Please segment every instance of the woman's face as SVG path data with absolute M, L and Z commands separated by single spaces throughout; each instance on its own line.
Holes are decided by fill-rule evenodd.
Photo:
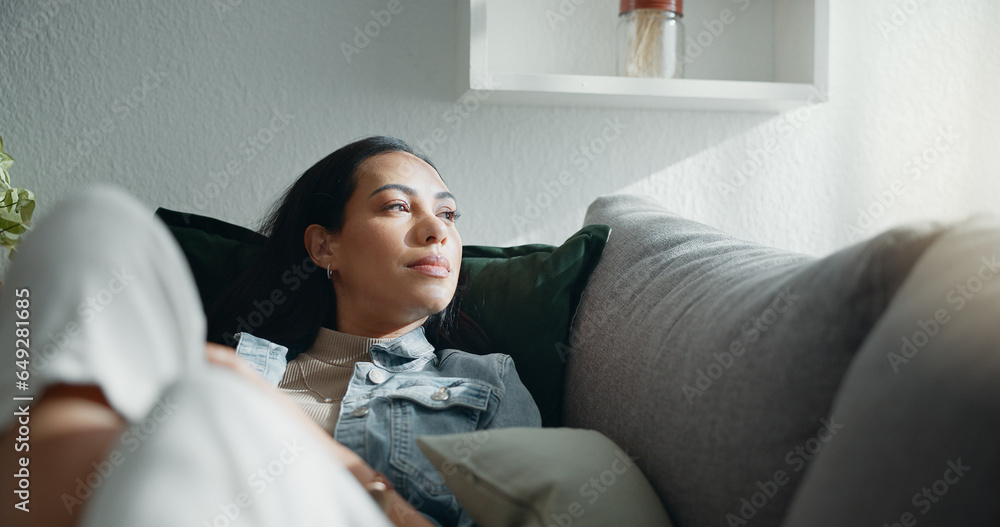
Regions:
M 342 231 L 331 235 L 333 283 L 336 293 L 338 330 L 359 335 L 382 336 L 387 331 L 406 327 L 407 331 L 423 323 L 426 317 L 444 309 L 453 298 L 461 265 L 462 243 L 455 224 L 457 203 L 436 170 L 416 156 L 403 152 L 390 152 L 371 157 L 358 167 L 356 188 L 346 204 Z M 414 265 L 426 257 L 438 258 L 423 265 Z

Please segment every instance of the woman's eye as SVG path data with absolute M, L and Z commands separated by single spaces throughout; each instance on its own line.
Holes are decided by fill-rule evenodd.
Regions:
M 461 215 L 462 214 L 458 211 L 446 211 L 441 214 L 444 214 L 447 219 L 453 222 L 458 220 L 458 219 Z
M 393 203 L 386 206 L 385 210 L 397 209 L 396 210 L 406 211 L 406 204 L 404 203 Z

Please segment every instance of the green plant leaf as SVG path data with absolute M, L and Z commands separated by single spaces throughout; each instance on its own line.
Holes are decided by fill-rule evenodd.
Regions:
M 21 216 L 21 220 L 25 226 L 30 226 L 33 213 L 35 206 L 35 201 L 34 194 L 28 190 L 19 188 L 17 189 L 19 198 L 18 204 L 18 208 Z
M 29 190 L 21 188 L 12 188 L 7 171 L 14 161 L 12 157 L 3 151 L 3 144 L 2 137 L 0 137 L 0 191 L 4 195 L 0 201 L 0 246 L 7 247 L 13 256 L 20 236 L 30 228 L 31 220 L 35 206 L 35 198 L 33 193 Z

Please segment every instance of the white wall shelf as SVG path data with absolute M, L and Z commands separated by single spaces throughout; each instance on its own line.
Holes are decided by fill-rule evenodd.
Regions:
M 829 0 L 688 0 L 684 18 L 688 42 L 702 52 L 687 65 L 685 79 L 645 79 L 614 76 L 615 31 L 617 0 L 459 0 L 459 97 L 476 96 L 479 101 L 501 104 L 716 110 L 776 112 L 826 101 L 828 80 Z M 719 22 L 725 9 L 731 13 L 730 25 Z

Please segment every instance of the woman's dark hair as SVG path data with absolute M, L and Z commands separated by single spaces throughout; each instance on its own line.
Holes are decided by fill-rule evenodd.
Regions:
M 357 169 L 367 159 L 387 152 L 405 152 L 415 155 L 436 169 L 431 161 L 399 139 L 385 136 L 372 136 L 351 143 L 337 150 L 308 169 L 290 186 L 281 200 L 274 205 L 258 231 L 267 238 L 256 260 L 214 303 L 208 314 L 208 340 L 234 346 L 236 332 L 245 331 L 289 348 L 288 359 L 309 348 L 322 326 L 336 330 L 336 304 L 333 286 L 325 277 L 326 271 L 315 265 L 305 249 L 304 232 L 309 225 L 319 224 L 331 232 L 339 232 L 343 228 L 345 207 L 357 184 Z M 455 296 L 444 310 L 429 317 L 423 326 L 428 340 L 438 348 L 455 348 L 476 353 L 490 352 L 486 333 L 460 308 L 470 277 L 464 267 L 459 275 Z

